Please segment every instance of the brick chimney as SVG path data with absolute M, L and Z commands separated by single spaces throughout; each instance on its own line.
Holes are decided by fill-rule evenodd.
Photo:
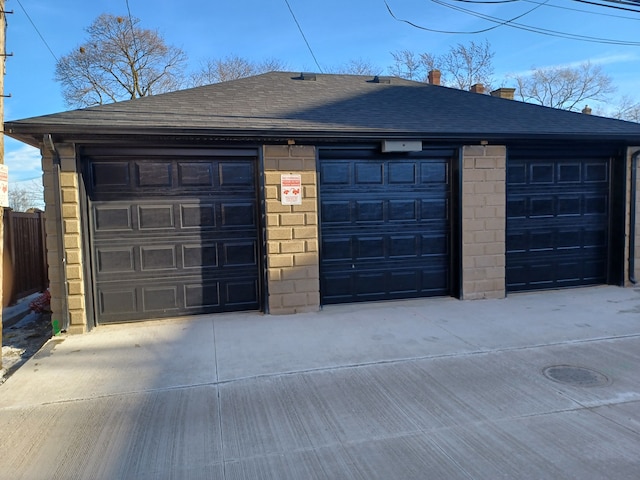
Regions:
M 592 114 L 592 110 L 587 104 L 582 111 L 583 114 L 590 115 Z
M 491 92 L 491 96 L 502 98 L 506 99 L 513 100 L 515 95 L 515 88 L 503 88 L 505 87 L 497 89 Z
M 441 73 L 439 70 L 435 69 L 428 72 L 428 83 L 432 85 L 440 85 L 441 77 Z
M 471 86 L 470 89 L 471 92 L 476 93 L 483 94 L 485 90 L 485 89 L 483 85 L 478 83 Z

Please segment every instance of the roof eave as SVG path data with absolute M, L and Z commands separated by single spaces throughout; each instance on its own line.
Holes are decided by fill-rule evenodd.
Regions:
M 327 130 L 256 129 L 250 130 L 200 128 L 196 127 L 178 128 L 154 127 L 139 128 L 83 126 L 81 129 L 74 125 L 22 123 L 6 122 L 4 131 L 8 136 L 35 147 L 40 148 L 43 135 L 48 134 L 54 135 L 59 141 L 77 143 L 89 143 L 97 140 L 118 137 L 122 139 L 140 137 L 165 137 L 178 138 L 197 137 L 214 141 L 269 142 L 293 139 L 306 142 L 318 141 L 322 142 L 333 141 L 373 141 L 397 138 L 430 141 L 467 141 L 471 142 L 488 141 L 500 142 L 524 140 L 533 141 L 537 140 L 544 141 L 564 140 L 569 141 L 611 141 L 629 144 L 640 144 L 640 134 L 610 133 L 595 135 L 591 132 L 543 132 L 539 133 L 523 132 L 448 132 L 371 130 L 357 129 Z

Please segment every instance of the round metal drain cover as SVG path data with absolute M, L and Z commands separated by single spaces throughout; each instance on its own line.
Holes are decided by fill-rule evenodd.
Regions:
M 575 386 L 588 387 L 602 386 L 609 384 L 609 379 L 603 374 L 594 370 L 586 368 L 567 365 L 559 365 L 545 368 L 543 372 L 546 377 L 554 381 Z

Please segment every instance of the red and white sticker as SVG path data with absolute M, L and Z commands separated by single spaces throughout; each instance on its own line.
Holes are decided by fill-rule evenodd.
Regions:
M 8 180 L 8 166 L 0 163 L 0 207 L 9 207 Z
M 301 175 L 297 174 L 283 174 L 281 177 L 281 201 L 282 205 L 302 205 L 302 196 Z

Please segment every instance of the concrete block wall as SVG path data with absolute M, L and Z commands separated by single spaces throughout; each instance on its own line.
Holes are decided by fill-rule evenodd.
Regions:
M 635 279 L 640 283 L 640 158 L 637 163 L 637 173 L 638 183 L 635 194 L 636 206 L 635 244 Z M 639 147 L 636 151 L 640 151 Z
M 264 149 L 266 224 L 268 312 L 272 314 L 286 314 L 316 311 L 320 309 L 319 278 L 318 218 L 316 160 L 316 151 L 314 146 L 280 145 L 266 145 Z M 280 187 L 282 174 L 301 174 L 303 192 L 302 205 L 282 205 Z
M 463 147 L 462 187 L 461 204 L 462 212 L 462 299 L 504 298 L 506 281 L 505 276 L 506 232 L 506 146 L 487 146 L 479 145 Z
M 51 297 L 52 321 L 58 320 L 62 326 L 68 313 L 68 333 L 82 333 L 87 330 L 83 264 L 82 235 L 78 176 L 76 168 L 75 147 L 71 145 L 56 145 L 61 164 L 59 181 L 60 196 L 56 191 L 53 156 L 51 152 L 43 151 L 42 163 L 44 175 L 43 180 L 46 209 L 45 214 L 46 245 Z M 60 199 L 62 208 L 57 206 Z
M 625 286 L 633 286 L 630 280 L 629 269 L 629 261 L 630 247 L 629 249 L 631 231 L 630 216 L 630 203 L 634 196 L 631 191 L 631 178 L 632 158 L 635 153 L 640 151 L 640 147 L 632 147 L 628 149 L 627 156 L 628 172 L 627 176 L 628 180 L 626 196 L 627 200 L 626 210 L 627 214 L 626 227 L 625 258 Z M 638 181 L 635 194 L 636 217 L 635 232 L 635 268 L 634 277 L 640 286 L 640 159 L 638 159 L 636 172 Z

